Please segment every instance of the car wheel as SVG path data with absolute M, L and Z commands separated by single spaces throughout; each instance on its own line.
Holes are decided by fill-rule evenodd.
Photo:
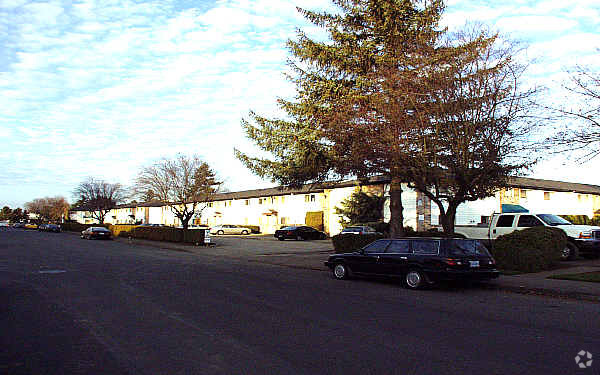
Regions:
M 338 263 L 334 266 L 333 270 L 333 274 L 335 278 L 340 280 L 349 278 L 350 274 L 348 267 L 344 264 L 342 263 Z
M 572 260 L 576 259 L 578 254 L 578 250 L 576 246 L 573 244 L 569 242 L 568 241 L 566 245 L 561 252 L 561 260 L 565 261 L 568 260 Z
M 408 288 L 413 289 L 418 289 L 422 288 L 426 281 L 424 273 L 420 270 L 416 269 L 411 269 L 405 276 L 405 283 Z
M 284 241 L 285 238 L 283 237 L 278 237 L 279 242 L 280 241 Z
M 296 238 L 297 241 L 301 241 L 305 239 L 300 235 L 297 235 Z
M 244 230 L 240 233 L 243 235 L 247 235 L 250 233 L 246 230 Z
M 222 230 L 220 230 L 215 234 L 219 235 L 223 235 L 224 233 L 224 231 Z

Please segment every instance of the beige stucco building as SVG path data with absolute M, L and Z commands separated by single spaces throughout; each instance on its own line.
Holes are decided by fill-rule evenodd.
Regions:
M 308 213 L 322 217 L 322 229 L 331 235 L 341 232 L 340 216 L 335 213 L 335 209 L 357 189 L 379 194 L 389 195 L 389 181 L 384 177 L 376 177 L 363 184 L 355 180 L 304 186 L 296 189 L 280 188 L 270 188 L 217 194 L 193 220 L 193 224 L 205 224 L 211 226 L 218 224 L 238 224 L 259 226 L 262 233 L 268 234 L 285 225 L 294 224 L 305 224 Z M 512 178 L 507 187 L 497 192 L 494 196 L 476 201 L 463 203 L 457 210 L 456 225 L 474 224 L 485 221 L 493 212 L 500 212 L 503 203 L 519 204 L 533 212 L 566 215 L 586 215 L 590 217 L 600 213 L 600 186 L 526 178 Z M 109 212 L 104 222 L 114 224 L 148 223 L 178 226 L 180 222 L 171 211 L 169 207 L 156 202 L 121 205 Z M 404 209 L 404 225 L 420 230 L 439 225 L 439 217 L 437 206 L 433 204 L 422 194 L 404 184 L 402 197 Z M 88 211 L 76 210 L 71 213 L 71 219 L 81 223 L 95 223 Z M 384 221 L 389 221 L 389 204 L 385 204 L 384 213 Z

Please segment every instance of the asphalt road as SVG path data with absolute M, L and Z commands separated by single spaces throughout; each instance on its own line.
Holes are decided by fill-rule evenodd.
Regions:
M 326 272 L 290 268 L 248 261 L 241 248 L 231 257 L 184 253 L 111 241 L 84 241 L 73 235 L 22 231 L 1 231 L 0 239 L 0 373 L 15 374 L 386 374 L 600 374 L 599 304 L 512 294 L 475 287 L 451 287 L 420 291 L 406 290 L 395 282 L 358 280 L 336 281 Z M 573 357 L 583 348 L 597 357 L 591 368 L 579 370 Z M 261 241 L 248 239 L 246 243 L 255 250 Z

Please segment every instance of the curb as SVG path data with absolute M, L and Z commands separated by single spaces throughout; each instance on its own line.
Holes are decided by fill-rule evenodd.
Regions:
M 564 292 L 556 289 L 540 288 L 521 286 L 518 287 L 514 286 L 491 284 L 485 284 L 491 289 L 501 290 L 518 294 L 533 295 L 544 296 L 556 298 L 577 300 L 600 303 L 600 296 L 585 293 L 569 292 Z

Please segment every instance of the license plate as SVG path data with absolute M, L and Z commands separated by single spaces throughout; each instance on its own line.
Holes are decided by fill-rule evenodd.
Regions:
M 480 266 L 480 262 L 478 261 L 469 261 L 470 267 L 475 268 L 475 267 L 479 267 Z

